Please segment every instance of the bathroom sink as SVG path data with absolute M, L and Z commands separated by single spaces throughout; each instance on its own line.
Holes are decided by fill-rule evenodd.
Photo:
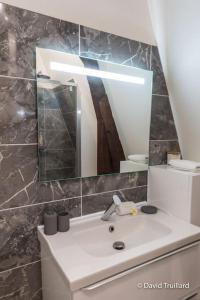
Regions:
M 146 217 L 147 216 L 139 215 L 134 217 L 132 216 L 128 216 L 125 218 L 113 218 L 113 221 L 109 222 L 101 221 L 89 228 L 82 228 L 77 232 L 73 233 L 73 237 L 78 245 L 85 251 L 89 254 L 99 257 L 103 256 L 114 255 L 122 251 L 126 251 L 139 246 L 146 243 L 155 241 L 157 239 L 164 237 L 171 232 L 170 228 L 156 221 Z M 117 250 L 113 248 L 113 244 L 117 241 L 121 241 L 125 244 L 125 248 L 122 250 Z
M 95 214 L 70 220 L 70 230 L 64 233 L 58 232 L 56 235 L 50 236 L 45 235 L 42 225 L 38 229 L 38 234 L 41 245 L 41 252 L 43 268 L 47 268 L 47 273 L 51 274 L 50 270 L 52 265 L 57 269 L 59 276 L 63 276 L 63 280 L 66 281 L 71 291 L 80 289 L 114 275 L 139 266 L 166 255 L 173 251 L 177 251 L 182 247 L 186 247 L 200 240 L 200 230 L 199 228 L 158 210 L 158 213 L 154 215 L 146 215 L 141 212 L 136 216 L 126 215 L 128 216 L 121 216 L 113 215 L 110 221 L 101 221 L 102 212 Z M 121 250 L 113 249 L 114 242 L 124 242 L 125 248 Z

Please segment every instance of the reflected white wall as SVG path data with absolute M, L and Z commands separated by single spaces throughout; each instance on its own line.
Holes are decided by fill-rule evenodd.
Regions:
M 137 84 L 103 79 L 103 81 L 112 111 L 119 137 L 127 160 L 128 155 L 137 154 L 144 154 L 148 156 L 149 148 L 149 135 L 150 125 L 151 109 L 152 87 L 152 72 L 135 68 L 124 68 L 116 64 L 109 64 L 109 72 L 123 73 L 132 76 L 140 77 L 145 79 L 145 84 L 141 85 Z M 100 70 L 106 70 L 107 64 L 103 62 L 99 62 Z

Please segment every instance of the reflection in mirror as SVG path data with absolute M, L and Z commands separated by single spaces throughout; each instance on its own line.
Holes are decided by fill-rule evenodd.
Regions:
M 37 88 L 38 116 L 38 145 L 40 180 L 44 181 L 80 177 L 86 177 L 104 174 L 131 172 L 147 170 L 148 166 L 149 138 L 152 88 L 152 72 L 144 70 L 86 58 L 46 49 L 36 48 Z

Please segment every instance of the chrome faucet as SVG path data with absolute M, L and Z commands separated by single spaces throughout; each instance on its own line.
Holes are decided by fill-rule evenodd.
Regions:
M 101 220 L 105 221 L 109 221 L 111 215 L 116 211 L 116 207 L 120 205 L 121 204 L 121 200 L 120 200 L 119 196 L 115 195 L 113 197 L 113 201 L 106 210 L 101 218 Z

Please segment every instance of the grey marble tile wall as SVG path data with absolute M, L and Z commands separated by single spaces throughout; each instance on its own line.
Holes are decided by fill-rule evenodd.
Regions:
M 4 4 L 0 13 L 0 155 L 0 299 L 42 299 L 41 287 L 40 250 L 36 232 L 37 225 L 42 224 L 44 211 L 50 207 L 58 211 L 69 210 L 72 218 L 105 209 L 110 202 L 113 194 L 120 194 L 122 198 L 137 202 L 146 200 L 147 190 L 147 172 L 131 174 L 119 174 L 80 179 L 56 181 L 47 183 L 38 183 L 37 128 L 36 102 L 35 61 L 35 47 L 39 46 L 81 55 L 87 57 L 98 58 L 154 71 L 152 111 L 150 142 L 150 164 L 161 164 L 165 162 L 167 151 L 179 149 L 179 145 L 165 81 L 157 47 L 102 32 Z
M 40 176 L 40 181 L 47 181 L 64 178 L 71 178 L 78 177 L 76 174 L 76 125 L 77 121 L 76 104 L 76 98 L 72 98 L 74 94 L 73 90 L 68 86 L 61 85 L 53 89 L 42 88 L 37 87 L 38 118 L 38 134 L 40 143 L 38 148 Z M 71 98 L 71 101 L 67 100 Z
M 32 299 L 37 300 L 41 300 L 42 298 L 42 291 L 40 283 L 41 281 L 41 271 L 40 262 L 35 262 L 35 263 L 19 268 L 2 272 L 0 274 L 0 295 L 4 295 L 6 296 L 1 299 L 9 300 L 20 299 L 27 300 Z

